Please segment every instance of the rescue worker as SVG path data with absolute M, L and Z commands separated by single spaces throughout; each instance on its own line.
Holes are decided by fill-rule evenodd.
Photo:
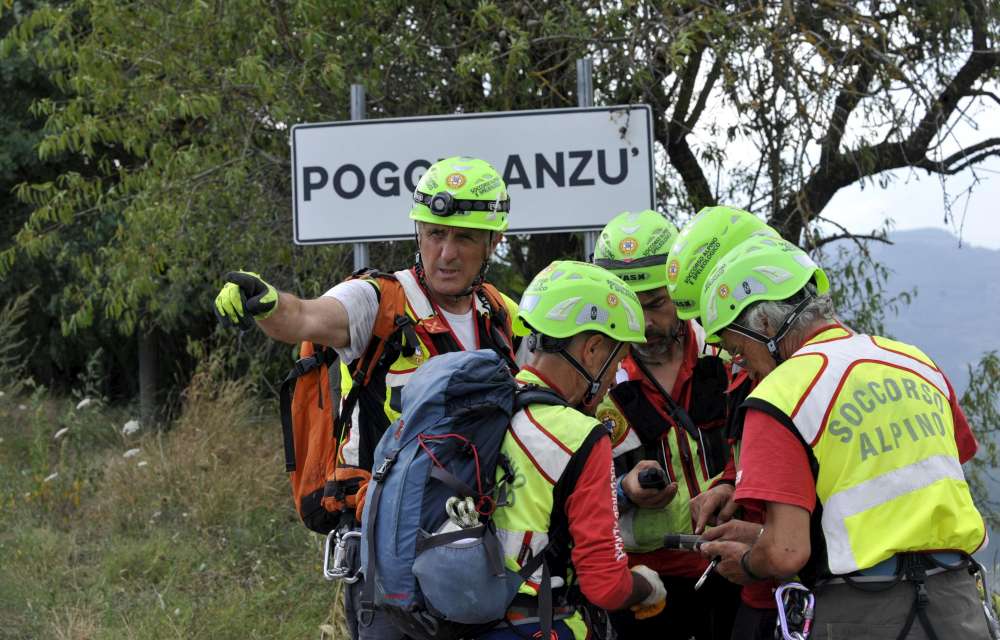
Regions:
M 510 199 L 501 175 L 484 160 L 466 157 L 451 157 L 431 165 L 417 183 L 409 216 L 415 222 L 418 250 L 415 266 L 389 275 L 367 270 L 333 287 L 319 298 L 307 300 L 277 290 L 257 274 L 242 271 L 227 273 L 225 284 L 215 301 L 216 312 L 224 323 L 248 327 L 252 317 L 269 337 L 291 343 L 309 341 L 334 348 L 343 363 L 352 363 L 351 374 L 373 344 L 373 331 L 388 287 L 402 286 L 406 310 L 397 317 L 398 339 L 387 347 L 383 363 L 358 390 L 356 405 L 341 407 L 339 420 L 349 420 L 349 436 L 341 448 L 338 470 L 345 479 L 361 471 L 364 479 L 356 491 L 359 514 L 375 447 L 384 431 L 399 415 L 402 388 L 422 362 L 439 353 L 484 347 L 497 351 L 514 366 L 514 338 L 512 324 L 517 322 L 514 302 L 483 281 L 492 255 L 507 228 Z M 370 625 L 358 628 L 363 579 L 345 588 L 345 605 L 352 638 L 390 639 L 403 637 L 379 614 Z
M 987 530 L 973 502 L 961 466 L 978 448 L 950 383 L 930 358 L 914 346 L 876 336 L 857 334 L 836 320 L 826 274 L 799 248 L 779 238 L 755 238 L 740 244 L 723 257 L 705 282 L 699 310 L 709 340 L 742 357 L 760 381 L 746 402 L 742 452 L 735 496 L 738 504 L 761 503 L 766 511 L 765 527 L 708 530 L 705 535 L 718 541 L 702 545 L 704 555 L 721 557 L 719 572 L 737 583 L 797 575 L 814 590 L 816 601 L 812 638 L 842 638 L 860 634 L 867 638 L 989 638 L 989 632 L 968 557 L 983 545 Z
M 635 344 L 620 366 L 614 385 L 597 410 L 597 417 L 612 427 L 622 533 L 631 565 L 645 565 L 658 572 L 670 596 L 663 613 L 640 621 L 628 613 L 612 616 L 620 637 L 654 637 L 682 640 L 728 639 L 739 600 L 739 589 L 713 572 L 696 592 L 695 586 L 709 564 L 697 551 L 669 550 L 662 547 L 665 532 L 692 534 L 694 525 L 689 500 L 712 485 L 720 476 L 729 458 L 726 440 L 726 397 L 729 375 L 726 363 L 704 344 L 702 328 L 692 320 L 680 321 L 667 289 L 667 255 L 678 230 L 660 213 L 649 210 L 619 213 L 601 232 L 594 254 L 594 263 L 615 273 L 637 294 L 645 316 L 645 343 Z M 639 482 L 640 472 L 653 469 L 666 473 L 662 488 L 643 488 Z
M 536 554 L 545 553 L 552 581 L 555 621 L 552 637 L 581 640 L 604 629 L 593 618 L 588 625 L 571 594 L 577 589 L 591 605 L 607 610 L 660 608 L 667 593 L 655 571 L 640 565 L 630 569 L 619 531 L 612 460 L 612 444 L 607 429 L 592 416 L 599 400 L 612 381 L 618 364 L 628 352 L 628 344 L 644 341 L 642 309 L 634 293 L 619 279 L 603 269 L 583 262 L 555 261 L 536 276 L 525 291 L 520 304 L 520 316 L 531 329 L 529 361 L 516 376 L 519 383 L 554 391 L 568 406 L 532 404 L 516 413 L 500 450 L 513 464 L 516 478 L 510 498 L 493 516 L 509 569 L 516 571 Z M 544 570 L 540 569 L 520 587 L 504 625 L 482 636 L 489 639 L 539 637 Z
M 677 308 L 677 316 L 683 320 L 697 319 L 703 285 L 719 259 L 741 242 L 751 237 L 778 237 L 778 233 L 750 212 L 726 206 L 703 208 L 680 232 L 670 249 L 667 271 L 668 291 Z M 742 429 L 742 414 L 737 409 L 756 382 L 749 371 L 741 366 L 741 358 L 722 351 L 721 355 L 732 359 L 732 380 L 726 392 L 728 438 L 732 448 L 732 454 L 725 470 L 708 489 L 691 498 L 690 506 L 696 534 L 702 534 L 708 524 L 756 531 L 764 520 L 764 513 L 751 505 L 739 507 L 732 498 L 740 460 Z M 778 586 L 774 581 L 761 581 L 745 585 L 741 591 L 739 608 L 736 613 L 731 636 L 732 640 L 769 640 L 773 637 L 777 616 L 773 591 Z

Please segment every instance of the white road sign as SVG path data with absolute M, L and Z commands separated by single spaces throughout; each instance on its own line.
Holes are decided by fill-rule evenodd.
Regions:
M 292 128 L 294 240 L 298 245 L 407 238 L 413 235 L 414 225 L 408 218 L 414 187 L 426 168 L 438 159 L 459 154 L 484 158 L 502 173 L 511 196 L 510 233 L 526 233 L 599 229 L 619 211 L 652 208 L 654 201 L 651 107 L 644 105 L 625 106 L 490 113 L 451 116 L 373 120 L 297 125 Z

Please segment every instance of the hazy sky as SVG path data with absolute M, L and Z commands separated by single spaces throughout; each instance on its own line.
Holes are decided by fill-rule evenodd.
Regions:
M 868 185 L 863 189 L 856 185 L 842 189 L 826 207 L 823 214 L 857 233 L 866 233 L 877 227 L 887 216 L 894 220 L 895 228 L 900 230 L 927 227 L 945 228 L 955 235 L 961 235 L 964 244 L 996 249 L 1000 249 L 1000 158 L 992 158 L 975 170 L 980 180 L 969 196 L 964 195 L 952 204 L 953 220 L 944 223 L 944 192 L 951 200 L 967 189 L 975 180 L 970 170 L 948 178 L 943 187 L 940 177 L 922 172 L 897 171 L 895 181 L 884 190 L 877 185 Z
M 927 227 L 946 228 L 954 235 L 961 236 L 963 243 L 1000 250 L 1000 157 L 993 157 L 978 166 L 974 174 L 968 170 L 947 178 L 942 185 L 941 177 L 921 171 L 902 170 L 893 173 L 895 180 L 883 191 L 878 184 L 843 188 L 824 210 L 823 215 L 836 221 L 854 232 L 863 233 L 877 227 L 884 218 L 891 217 L 899 230 Z M 966 146 L 991 137 L 1000 137 L 1000 112 L 993 103 L 980 103 L 969 110 L 967 118 L 958 120 L 945 137 L 940 151 L 948 156 Z M 952 200 L 959 196 L 952 204 L 954 219 L 944 222 L 944 193 Z M 980 181 L 972 190 L 971 196 L 962 195 L 975 181 L 977 175 Z

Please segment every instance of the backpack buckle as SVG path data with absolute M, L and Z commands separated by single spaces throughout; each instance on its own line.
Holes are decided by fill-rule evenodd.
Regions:
M 393 465 L 395 461 L 397 453 L 393 453 L 391 457 L 386 457 L 372 475 L 374 481 L 381 482 Z

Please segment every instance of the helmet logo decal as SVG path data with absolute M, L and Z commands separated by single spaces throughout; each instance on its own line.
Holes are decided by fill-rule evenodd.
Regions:
M 610 315 L 608 310 L 595 304 L 591 303 L 583 306 L 576 318 L 575 321 L 578 326 L 591 323 L 607 324 Z
M 699 256 L 692 266 L 684 280 L 685 284 L 694 285 L 698 278 L 721 247 L 721 243 L 717 237 L 714 237 L 708 244 L 703 246 Z
M 676 281 L 679 273 L 679 261 L 675 259 L 676 260 L 671 260 L 668 266 L 667 273 L 668 279 L 672 282 Z
M 639 244 L 637 240 L 633 237 L 626 237 L 620 241 L 619 248 L 622 253 L 627 256 L 631 256 L 637 251 Z
M 466 181 L 466 177 L 460 173 L 452 173 L 447 176 L 445 180 L 446 185 L 450 188 L 456 190 L 461 188 L 465 185 Z
M 751 276 L 746 278 L 741 282 L 740 287 L 733 291 L 734 300 L 741 301 L 754 294 L 765 294 L 769 289 L 759 280 Z
M 724 298 L 728 297 L 730 292 L 729 287 L 725 284 L 721 284 L 718 289 L 718 293 L 719 297 Z
M 581 297 L 573 297 L 559 303 L 549 310 L 545 317 L 548 319 L 556 321 L 561 321 L 566 320 L 574 307 L 580 301 Z
M 471 188 L 471 194 L 478 197 L 483 195 L 497 188 L 501 185 L 499 176 L 494 176 L 485 181 L 477 184 Z M 459 174 L 452 174 L 452 176 L 461 176 L 464 182 L 464 177 Z M 497 198 L 502 200 L 503 193 Z
M 617 296 L 613 293 L 609 293 L 606 300 L 609 306 L 613 307 L 617 306 L 619 302 Z

